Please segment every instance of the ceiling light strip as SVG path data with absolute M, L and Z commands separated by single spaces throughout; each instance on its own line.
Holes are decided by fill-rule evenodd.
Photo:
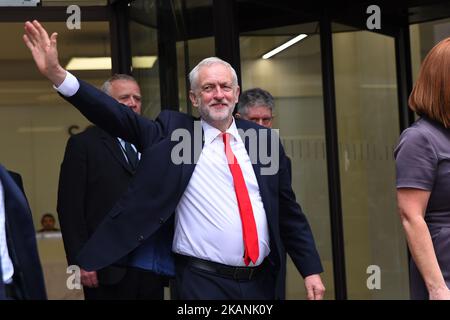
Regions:
M 307 35 L 305 34 L 301 34 L 290 40 L 278 47 L 263 55 L 262 58 L 264 59 L 268 59 L 278 53 L 282 51 L 296 43 L 307 37 Z

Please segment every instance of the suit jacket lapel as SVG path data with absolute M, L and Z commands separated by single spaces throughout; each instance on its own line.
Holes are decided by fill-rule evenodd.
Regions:
M 112 137 L 106 133 L 103 133 L 101 137 L 103 142 L 108 150 L 110 151 L 114 159 L 120 163 L 123 168 L 131 174 L 133 174 L 134 173 L 132 169 L 126 160 L 121 148 L 119 144 L 120 143 L 117 138 Z
M 5 207 L 5 218 L 7 218 L 9 212 L 12 212 L 12 210 L 23 210 L 28 211 L 28 203 L 25 197 L 20 189 L 6 170 L 3 166 L 0 166 L 0 179 L 2 182 L 4 191 Z
M 27 201 L 22 191 L 9 174 L 6 169 L 0 166 L 0 179 L 3 186 L 5 210 L 5 222 L 6 238 L 10 257 L 13 262 L 17 276 L 21 271 L 19 262 L 16 254 L 14 241 L 11 239 L 13 232 L 11 230 L 12 228 L 10 220 L 13 215 L 16 226 L 26 226 L 31 215 Z M 21 240 L 26 241 L 26 238 Z
M 32 220 L 32 214 L 27 200 L 23 192 L 6 170 L 0 164 L 0 178 L 4 188 L 5 210 L 5 217 L 8 247 L 9 253 L 14 265 L 14 279 L 18 281 L 21 285 L 23 295 L 25 299 L 46 299 L 45 287 L 42 270 L 39 258 L 34 227 Z

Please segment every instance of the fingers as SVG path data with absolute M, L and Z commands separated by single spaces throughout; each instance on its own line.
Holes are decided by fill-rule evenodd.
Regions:
M 50 42 L 47 32 L 45 30 L 38 21 L 35 20 L 32 22 L 27 21 L 25 24 L 25 31 L 29 41 L 33 44 L 34 48 L 35 47 L 39 44 L 44 45 L 48 45 Z
M 312 287 L 308 287 L 310 288 L 307 288 L 307 300 L 313 300 L 315 299 L 314 292 L 313 288 Z
M 30 50 L 31 50 L 37 47 L 38 43 L 38 33 L 37 31 L 31 23 L 27 22 L 25 25 L 25 35 L 23 36 L 26 37 L 26 41 L 25 38 L 24 38 L 25 42 Z
M 325 290 L 326 289 L 322 286 L 312 286 L 307 288 L 307 300 L 322 300 L 324 296 Z
M 31 50 L 35 47 L 34 46 L 33 44 L 27 35 L 23 35 L 23 39 L 27 47 Z
M 31 22 L 27 21 L 25 24 L 25 31 L 28 36 L 30 40 L 35 40 L 38 38 L 39 34 L 39 33 L 35 27 Z
M 317 274 L 315 275 L 311 275 L 306 277 L 305 280 L 305 286 L 307 293 L 307 299 L 310 300 L 322 300 L 325 292 L 325 288 L 321 280 L 320 276 Z
M 322 286 L 318 286 L 320 287 L 315 287 L 313 288 L 314 296 L 314 300 L 322 300 L 324 296 L 325 290 L 326 289 Z
M 94 288 L 98 287 L 98 282 L 97 275 L 95 271 L 90 272 L 81 270 L 81 282 L 83 286 Z
M 82 285 L 87 287 L 94 288 L 98 287 L 98 283 L 97 280 L 89 276 L 85 276 L 87 277 L 82 277 L 81 284 L 82 282 Z
M 50 43 L 48 34 L 46 31 L 42 26 L 37 20 L 34 20 L 32 23 L 36 30 L 38 35 L 38 38 L 44 43 Z
M 34 48 L 36 44 L 33 36 L 28 29 L 25 29 L 25 35 L 24 33 L 23 38 L 27 46 L 30 50 Z
M 45 37 L 47 34 L 43 27 L 42 26 L 37 20 L 33 20 L 32 25 L 33 23 L 33 25 L 36 29 L 41 37 Z

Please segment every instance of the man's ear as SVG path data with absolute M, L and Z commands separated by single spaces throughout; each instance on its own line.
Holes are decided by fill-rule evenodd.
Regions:
M 242 117 L 240 113 L 238 112 L 235 113 L 235 118 L 237 118 L 241 119 Z
M 238 103 L 239 99 L 240 92 L 240 88 L 241 87 L 237 86 L 236 91 L 236 98 L 235 103 Z
M 195 94 L 191 89 L 189 92 L 189 97 L 193 106 L 196 107 L 198 107 L 198 100 L 195 95 Z

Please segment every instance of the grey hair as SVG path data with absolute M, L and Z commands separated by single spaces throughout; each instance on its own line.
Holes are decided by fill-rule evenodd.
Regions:
M 110 91 L 112 82 L 120 80 L 129 81 L 131 81 L 137 83 L 136 79 L 129 75 L 125 74 L 115 74 L 109 78 L 105 81 L 101 87 L 101 90 L 107 94 L 110 95 Z
M 237 106 L 237 110 L 240 114 L 245 115 L 248 113 L 248 109 L 257 105 L 263 105 L 268 107 L 271 111 L 273 113 L 275 107 L 274 100 L 273 96 L 267 91 L 260 88 L 252 88 L 241 93 Z
M 219 58 L 215 57 L 209 57 L 204 59 L 200 62 L 193 68 L 189 74 L 189 78 L 191 90 L 193 90 L 197 89 L 198 76 L 199 72 L 199 71 L 202 67 L 209 66 L 216 64 L 221 64 L 229 68 L 232 74 L 232 82 L 233 86 L 237 86 L 238 84 L 238 80 L 236 72 L 232 66 L 227 62 Z

